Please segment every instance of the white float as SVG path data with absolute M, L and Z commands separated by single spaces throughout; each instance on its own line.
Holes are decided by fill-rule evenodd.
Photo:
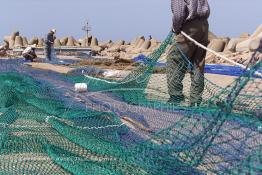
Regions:
M 85 83 L 76 83 L 75 86 L 75 91 L 80 93 L 87 92 L 87 84 Z

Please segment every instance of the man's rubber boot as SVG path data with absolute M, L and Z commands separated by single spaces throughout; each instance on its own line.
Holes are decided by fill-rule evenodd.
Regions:
M 184 101 L 185 99 L 184 95 L 178 95 L 180 96 L 175 95 L 171 95 L 168 101 L 168 103 L 175 104 L 177 105 Z

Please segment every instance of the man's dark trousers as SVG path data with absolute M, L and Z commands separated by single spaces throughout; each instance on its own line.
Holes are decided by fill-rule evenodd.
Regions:
M 200 104 L 202 100 L 202 95 L 204 88 L 204 73 L 205 59 L 206 51 L 196 45 L 185 37 L 181 33 L 177 35 L 176 34 L 175 39 L 178 45 L 181 50 L 189 59 L 194 69 L 190 73 L 191 75 L 190 100 L 191 105 Z M 173 45 L 168 52 L 167 61 L 167 73 L 168 91 L 171 99 L 179 99 L 184 100 L 183 90 L 183 86 L 182 82 L 188 69 L 188 61 L 184 60 L 179 52 Z M 191 37 L 206 47 L 208 43 L 208 39 L 209 25 L 207 19 L 195 19 L 185 23 L 182 28 L 182 30 Z
M 46 44 L 45 47 L 45 54 L 48 60 L 51 61 L 51 44 Z

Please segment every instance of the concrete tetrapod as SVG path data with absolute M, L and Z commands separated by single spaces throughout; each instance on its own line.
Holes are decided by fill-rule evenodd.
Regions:
M 42 38 L 38 38 L 38 41 L 37 46 L 40 47 L 44 47 L 44 39 Z
M 109 47 L 110 45 L 111 42 L 112 44 L 112 40 L 107 40 L 109 41 L 106 41 L 99 43 L 99 46 L 103 49 L 105 49 Z
M 66 46 L 68 41 L 68 37 L 63 37 L 65 38 L 60 39 L 60 42 L 62 46 Z
M 262 30 L 262 24 L 259 26 L 258 26 L 254 32 L 250 37 L 251 38 L 257 38 L 260 34 L 261 36 Z
M 249 44 L 249 50 L 253 52 L 259 50 L 261 50 L 262 48 L 262 39 L 260 38 L 259 38 L 252 40 Z
M 6 49 L 9 49 L 9 42 L 4 41 L 4 45 Z
M 10 39 L 9 44 L 9 48 L 12 49 L 14 48 L 15 40 Z
M 237 44 L 236 49 L 237 52 L 249 51 L 249 47 L 250 43 L 254 41 L 255 40 L 260 40 L 262 37 L 262 33 L 258 34 L 260 35 L 256 35 L 256 37 L 251 37 L 247 40 L 244 41 Z
M 16 36 L 19 36 L 19 32 L 18 31 L 14 32 L 13 32 L 9 38 L 10 39 L 6 38 L 4 38 L 10 41 L 8 41 L 9 45 L 9 48 L 12 49 L 14 48 L 15 40 Z
M 157 40 L 155 39 L 151 39 L 150 42 L 151 40 L 151 45 L 149 49 L 147 50 L 150 52 L 152 52 L 157 49 L 159 45 Z
M 145 42 L 144 38 L 140 38 L 142 39 L 139 39 L 139 41 L 135 47 L 128 49 L 127 53 L 132 54 L 136 54 L 140 53 L 140 49 L 143 45 Z
M 29 42 L 28 44 L 30 45 L 34 45 L 34 44 L 38 45 L 38 38 L 37 37 L 33 37 Z
M 93 46 L 92 49 L 94 51 L 97 53 L 101 52 L 103 49 L 99 46 Z
M 11 40 L 15 41 L 16 36 L 19 36 L 19 31 L 16 31 L 12 33 L 11 36 Z
M 10 44 L 11 36 L 4 36 L 4 41 L 7 45 L 8 43 L 8 48 L 10 48 Z
M 233 38 L 229 41 L 228 45 L 227 45 L 225 50 L 228 51 L 232 52 L 236 52 L 236 48 L 237 44 L 245 40 L 244 38 Z
M 217 39 L 218 38 L 214 33 L 210 32 L 208 34 L 208 40 L 210 43 L 213 39 Z
M 110 52 L 119 52 L 120 51 L 120 47 L 125 44 L 125 41 L 121 40 L 116 41 L 110 48 L 109 47 L 107 51 Z
M 92 37 L 90 45 L 91 47 L 98 46 L 98 39 L 96 37 Z
M 9 43 L 11 38 L 11 36 L 4 36 L 4 40 L 3 38 L 4 41 Z
M 132 40 L 131 42 L 131 46 L 134 46 L 138 43 L 139 39 L 143 36 L 139 36 L 141 37 L 138 37 Z
M 81 38 L 83 39 L 79 39 L 78 42 L 80 43 L 81 47 L 88 47 L 88 39 L 86 38 Z
M 256 40 L 262 38 L 262 25 L 258 26 L 257 28 L 250 37 L 246 40 L 237 44 L 236 49 L 237 52 L 249 51 L 249 46 L 251 41 L 252 42 L 254 40 Z
M 222 52 L 224 50 L 226 43 L 223 39 L 213 39 L 208 46 L 208 48 L 209 48 L 217 52 Z
M 74 40 L 74 45 L 78 47 L 82 46 L 81 45 L 81 43 L 76 40 Z
M 138 49 L 142 47 L 145 41 L 146 40 L 142 38 L 142 40 L 141 38 L 135 47 L 135 48 L 139 48 Z
M 151 41 L 150 40 L 146 40 L 143 44 L 138 50 L 138 54 L 139 53 L 147 52 L 151 45 Z
M 75 46 L 74 43 L 75 39 L 71 36 L 72 37 L 68 37 L 68 40 L 66 46 L 71 47 Z
M 224 48 L 222 52 L 228 51 L 227 50 L 227 46 L 230 40 L 230 38 L 228 37 L 222 37 L 224 38 L 220 38 L 225 42 L 225 44 Z
M 129 52 L 135 49 L 141 40 L 145 40 L 145 37 L 144 36 L 140 36 L 138 37 L 132 41 L 130 47 L 126 48 L 125 51 L 128 52 Z
M 55 39 L 54 43 L 54 47 L 61 47 L 61 43 L 59 39 Z
M 23 46 L 23 38 L 20 36 L 16 36 L 14 44 L 14 48 L 22 48 Z
M 23 46 L 26 47 L 28 46 L 28 41 L 26 37 L 21 38 L 23 39 Z
M 131 46 L 130 44 L 124 44 L 126 45 L 121 45 L 120 47 L 120 51 L 125 52 L 127 51 L 125 50 Z

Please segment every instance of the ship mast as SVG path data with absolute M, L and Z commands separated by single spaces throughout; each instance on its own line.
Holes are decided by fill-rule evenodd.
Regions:
M 86 25 L 82 27 L 82 30 L 86 32 L 85 46 L 89 45 L 88 44 L 88 41 L 89 31 L 91 31 L 91 27 L 89 27 L 89 23 L 87 19 Z

